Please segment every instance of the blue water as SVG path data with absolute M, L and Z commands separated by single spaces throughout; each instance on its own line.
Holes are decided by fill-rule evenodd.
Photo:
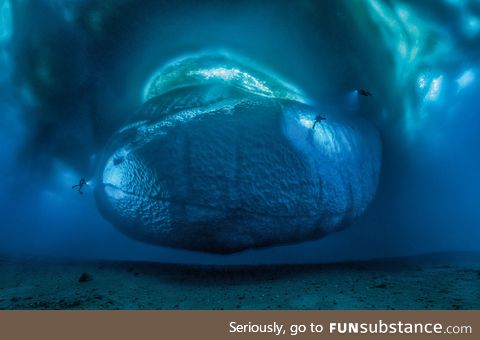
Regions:
M 378 0 L 325 2 L 311 1 L 185 1 L 166 3 L 154 1 L 65 1 L 57 0 L 27 1 L 0 0 L 0 156 L 2 160 L 0 187 L 0 252 L 9 254 L 207 263 L 322 262 L 459 250 L 480 250 L 480 183 L 477 178 L 480 171 L 480 104 L 478 96 L 480 92 L 480 4 L 476 1 L 382 1 Z M 174 59 L 203 51 L 226 52 L 247 58 L 296 85 L 326 115 L 340 113 L 366 119 L 378 128 L 383 145 L 382 164 L 377 194 L 366 213 L 346 229 L 316 241 L 244 252 L 226 256 L 176 250 L 149 245 L 126 237 L 99 214 L 93 193 L 99 159 L 108 140 L 142 104 L 145 87 L 159 68 Z M 82 176 L 91 180 L 83 196 L 70 189 Z M 373 93 L 373 97 L 361 97 L 354 91 L 362 87 Z

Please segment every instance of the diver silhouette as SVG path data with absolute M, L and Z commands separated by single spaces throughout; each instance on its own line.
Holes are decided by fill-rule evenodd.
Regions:
M 321 121 L 326 120 L 326 117 L 322 115 L 318 115 L 315 117 L 315 121 L 312 127 L 312 129 L 315 129 L 315 127 L 317 123 L 321 123 Z
M 72 186 L 72 190 L 73 189 L 77 188 L 77 191 L 81 194 L 83 194 L 83 192 L 81 191 L 84 186 L 87 185 L 87 182 L 85 178 L 81 178 L 79 182 L 79 184 Z
M 373 96 L 372 93 L 368 92 L 367 90 L 361 89 L 357 89 L 357 92 L 358 94 L 366 97 Z

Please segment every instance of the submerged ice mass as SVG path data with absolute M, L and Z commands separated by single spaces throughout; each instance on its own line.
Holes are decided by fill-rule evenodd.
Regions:
M 480 88 L 480 1 L 474 0 L 256 1 L 228 1 L 42 0 L 28 1 L 0 0 L 0 134 L 2 226 L 0 232 L 2 253 L 172 262 L 235 264 L 344 261 L 434 252 L 479 249 L 480 225 L 479 195 L 480 146 L 478 93 Z M 226 257 L 152 246 L 158 244 L 220 252 L 318 237 L 347 225 L 351 219 L 355 221 L 348 229 L 315 242 L 250 251 Z M 356 218 L 374 192 L 379 149 L 374 129 L 347 116 L 361 117 L 375 125 L 382 141 L 381 177 L 375 199 L 361 218 Z M 297 89 L 250 61 L 238 58 L 234 51 L 266 66 L 297 85 Z M 82 196 L 70 188 L 84 177 L 90 181 Z M 354 89 L 363 89 L 373 94 L 366 98 Z M 317 115 L 328 118 L 315 125 Z M 201 56 L 191 51 L 210 51 Z
M 133 115 L 129 124 L 114 135 L 107 147 L 96 190 L 97 203 L 103 215 L 128 236 L 144 241 L 166 246 L 208 252 L 229 253 L 249 248 L 314 239 L 345 227 L 364 211 L 375 193 L 380 165 L 380 145 L 376 130 L 364 122 L 333 115 L 313 126 L 318 113 L 298 91 L 271 76 L 242 65 L 225 56 L 204 55 L 175 61 L 154 76 L 145 90 L 145 102 L 140 110 Z

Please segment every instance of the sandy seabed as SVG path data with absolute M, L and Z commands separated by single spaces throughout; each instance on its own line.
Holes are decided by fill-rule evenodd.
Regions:
M 31 258 L 0 257 L 0 309 L 326 309 L 480 309 L 480 252 L 459 252 L 359 262 L 298 265 L 220 266 L 181 265 L 146 262 L 87 261 Z

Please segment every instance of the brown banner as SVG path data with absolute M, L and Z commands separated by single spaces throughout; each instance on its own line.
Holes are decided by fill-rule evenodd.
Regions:
M 0 339 L 70 339 L 113 339 L 117 340 L 124 339 L 261 339 L 289 338 L 293 339 L 344 338 L 399 338 L 480 339 L 480 311 L 0 311 Z

